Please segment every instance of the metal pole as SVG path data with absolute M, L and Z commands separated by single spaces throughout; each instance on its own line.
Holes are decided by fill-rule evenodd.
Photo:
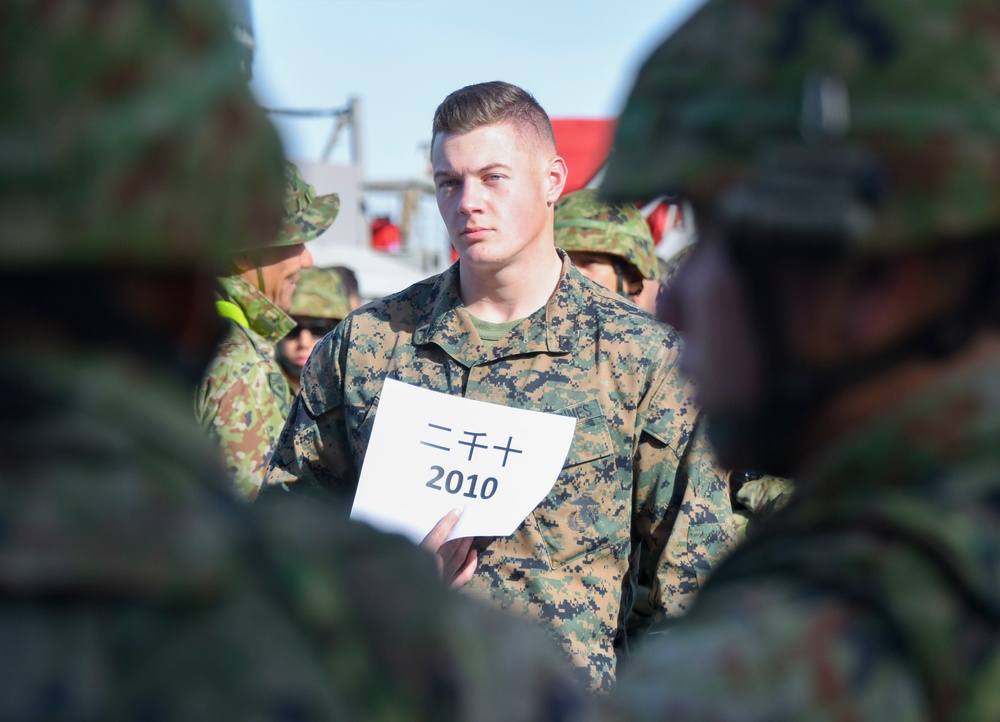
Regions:
M 364 176 L 364 170 L 362 144 L 362 127 L 361 102 L 359 96 L 353 96 L 349 98 L 349 112 L 352 142 L 351 146 L 352 156 L 352 164 L 358 169 L 359 175 L 363 180 Z

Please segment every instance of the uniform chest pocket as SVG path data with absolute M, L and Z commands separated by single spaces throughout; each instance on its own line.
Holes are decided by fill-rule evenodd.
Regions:
M 618 457 L 606 417 L 598 401 L 593 400 L 552 412 L 577 418 L 572 444 L 561 472 L 552 490 L 533 512 L 532 516 L 549 553 L 551 567 L 555 567 L 619 541 L 629 535 L 631 512 L 631 487 L 619 478 Z

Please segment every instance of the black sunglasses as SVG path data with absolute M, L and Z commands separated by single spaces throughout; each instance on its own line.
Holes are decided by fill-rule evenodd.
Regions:
M 287 335 L 294 337 L 300 336 L 303 330 L 307 330 L 316 338 L 324 336 L 333 330 L 338 324 L 340 320 L 334 319 L 294 319 L 297 323 L 294 329 Z

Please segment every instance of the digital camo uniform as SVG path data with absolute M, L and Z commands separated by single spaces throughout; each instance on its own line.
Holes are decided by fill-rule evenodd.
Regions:
M 220 315 L 228 319 L 227 332 L 196 393 L 195 408 L 197 418 L 222 450 L 238 496 L 250 500 L 255 498 L 276 441 L 290 408 L 292 392 L 276 358 L 275 344 L 295 327 L 294 320 L 258 289 L 236 274 L 219 278 L 220 294 L 217 304 Z M 333 223 L 339 209 L 339 197 L 335 195 L 316 197 L 311 186 L 304 181 L 298 168 L 289 162 L 286 169 L 288 188 L 286 196 L 284 227 L 272 246 L 301 244 L 316 237 Z
M 669 283 L 670 276 L 661 279 L 655 251 L 655 245 L 647 222 L 637 207 L 630 203 L 614 203 L 600 199 L 596 190 L 586 189 L 565 195 L 556 202 L 554 224 L 556 245 L 569 252 L 579 251 L 609 254 L 631 265 L 643 278 Z M 795 485 L 790 479 L 749 471 L 738 471 L 727 474 L 738 539 L 743 539 L 747 531 L 788 503 Z M 647 608 L 641 598 L 637 602 L 637 616 L 631 624 L 646 625 L 655 613 L 655 608 Z M 691 246 L 687 246 L 666 263 L 671 275 L 689 254 Z M 619 271 L 619 293 L 623 293 L 623 280 Z
M 595 189 L 584 189 L 564 195 L 556 202 L 554 214 L 554 239 L 557 246 L 569 252 L 583 251 L 608 254 L 626 262 L 644 279 L 657 280 L 659 275 L 654 249 L 655 245 L 647 222 L 637 207 L 630 203 L 610 203 L 599 198 Z
M 618 630 L 631 605 L 639 551 L 648 548 L 649 577 L 655 580 L 652 606 L 672 617 L 684 611 L 710 568 L 733 544 L 733 523 L 725 483 L 708 454 L 688 387 L 675 368 L 677 337 L 669 330 L 658 326 L 626 300 L 584 278 L 563 255 L 563 277 L 548 304 L 514 328 L 489 351 L 484 349 L 458 296 L 458 263 L 445 273 L 355 311 L 315 348 L 304 370 L 302 388 L 268 470 L 264 496 L 282 495 L 281 483 L 305 493 L 333 492 L 349 500 L 353 497 L 385 377 L 468 398 L 576 417 L 575 435 L 564 468 L 550 494 L 509 538 L 478 538 L 479 566 L 466 590 L 497 605 L 543 622 L 563 645 L 576 665 L 587 669 L 593 688 L 608 689 L 614 679 Z
M 642 649 L 620 681 L 618 700 L 630 720 L 904 720 L 984 722 L 1000 719 L 1000 369 L 994 358 L 919 389 L 831 448 L 799 482 L 798 497 L 717 569 L 688 616 L 665 640 Z M 769 1 L 708 3 L 654 53 L 640 72 L 621 118 L 604 192 L 613 198 L 679 190 L 707 206 L 731 229 L 767 228 L 767 234 L 734 237 L 743 257 L 759 252 L 753 244 L 778 239 L 803 255 L 834 242 L 851 258 L 866 259 L 987 235 L 993 247 L 1000 219 L 998 154 L 1000 7 L 996 2 L 927 3 L 893 0 L 844 3 Z
M 217 455 L 190 414 L 190 382 L 181 369 L 183 350 L 147 336 L 127 344 L 117 324 L 101 346 L 89 335 L 18 326 L 37 300 L 54 291 L 42 283 L 33 298 L 29 279 L 73 276 L 98 299 L 107 274 L 124 266 L 134 273 L 212 273 L 238 249 L 278 228 L 284 179 L 278 138 L 246 89 L 222 11 L 210 0 L 76 2 L 11 0 L 0 7 L 0 137 L 8 143 L 0 161 L 0 276 L 29 288 L 22 307 L 9 306 L 0 324 L 11 333 L 0 348 L 0 633 L 0 718 L 14 720 L 538 720 L 591 718 L 589 708 L 535 630 L 445 592 L 430 558 L 404 541 L 351 524 L 331 526 L 327 514 L 296 508 L 263 511 L 232 499 Z M 122 319 L 137 320 L 130 305 L 122 303 Z

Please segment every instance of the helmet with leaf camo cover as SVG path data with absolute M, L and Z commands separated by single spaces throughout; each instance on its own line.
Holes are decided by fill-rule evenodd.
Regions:
M 14 0 L 0 5 L 0 257 L 9 268 L 66 265 L 200 266 L 216 270 L 238 249 L 268 241 L 279 229 L 283 191 L 282 152 L 276 133 L 246 88 L 240 69 L 240 52 L 233 40 L 228 19 L 217 3 L 188 0 L 158 3 L 111 0 L 97 4 L 65 0 L 42 3 Z
M 654 243 L 648 223 L 638 208 L 630 202 L 608 202 L 601 200 L 595 190 L 585 189 L 564 195 L 555 203 L 554 222 L 555 245 L 567 251 L 605 253 L 622 259 L 635 268 L 644 279 L 656 280 L 659 274 L 654 249 Z
M 675 191 L 710 207 L 728 225 L 752 232 L 744 237 L 810 252 L 824 247 L 859 255 L 877 255 L 956 242 L 996 228 L 1000 223 L 1000 4 L 976 0 L 926 4 L 918 0 L 790 1 L 710 0 L 652 54 L 642 67 L 618 123 L 614 149 L 601 194 L 610 199 L 649 197 Z
M 295 164 L 288 162 L 286 166 L 286 178 L 285 215 L 281 233 L 269 244 L 275 246 L 298 245 L 315 239 L 330 227 L 339 213 L 340 201 L 339 194 L 317 195 L 313 186 L 304 180 L 300 170 Z
M 310 267 L 302 270 L 292 299 L 291 316 L 304 316 L 316 318 L 341 320 L 347 316 L 351 310 L 348 294 L 342 278 L 338 272 L 329 268 Z

